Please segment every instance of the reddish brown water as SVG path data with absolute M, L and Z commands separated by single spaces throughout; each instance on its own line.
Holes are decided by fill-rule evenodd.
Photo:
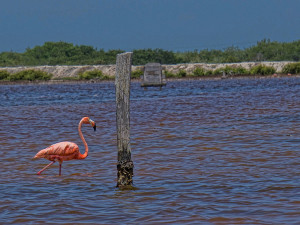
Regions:
M 0 172 L 0 224 L 193 224 L 300 224 L 300 154 L 299 150 L 300 136 L 300 78 L 266 78 L 264 79 L 244 79 L 170 82 L 161 91 L 157 88 L 141 89 L 138 83 L 132 83 L 131 100 L 131 141 L 134 166 L 134 184 L 137 190 L 123 191 L 116 189 L 116 162 L 117 158 L 116 139 L 114 83 L 95 84 L 13 85 L 0 87 L 0 141 L 1 145 Z M 54 164 L 40 176 L 35 173 L 50 162 L 44 159 L 32 160 L 33 156 L 41 149 L 53 143 L 66 140 L 77 143 L 83 153 L 83 146 L 78 136 L 77 129 L 78 121 L 84 116 L 89 116 L 98 123 L 96 132 L 89 126 L 84 126 L 82 130 L 90 149 L 89 155 L 85 160 L 63 162 L 62 177 L 58 177 L 58 163 Z

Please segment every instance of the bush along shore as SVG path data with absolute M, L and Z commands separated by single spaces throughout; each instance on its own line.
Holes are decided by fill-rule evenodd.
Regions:
M 264 76 L 281 74 L 286 75 L 300 75 L 300 62 L 264 62 L 262 63 L 245 63 L 223 64 L 189 64 L 167 65 L 162 66 L 164 75 L 165 74 L 168 79 L 176 78 L 174 79 L 183 78 L 208 78 L 221 77 L 254 76 Z M 12 67 L 0 68 L 0 80 L 2 84 L 14 82 L 29 82 L 62 81 L 101 81 L 114 79 L 115 65 L 97 66 L 51 66 L 29 67 Z M 132 73 L 132 79 L 139 79 L 143 73 L 144 66 L 133 66 Z
M 300 59 L 300 40 L 289 42 L 279 42 L 268 39 L 263 39 L 252 46 L 243 49 L 233 46 L 228 47 L 222 50 L 212 49 L 195 50 L 191 51 L 177 52 L 160 49 L 134 49 L 132 61 L 133 65 L 144 65 L 151 62 L 158 62 L 162 64 L 200 63 L 230 63 L 270 61 L 274 62 L 279 61 L 289 61 L 298 62 Z M 104 49 L 98 49 L 91 46 L 83 45 L 73 45 L 75 44 L 59 41 L 61 42 L 46 42 L 41 46 L 36 46 L 32 48 L 27 48 L 25 52 L 21 53 L 12 51 L 0 53 L 0 67 L 25 66 L 58 65 L 105 65 L 116 64 L 116 55 L 126 51 L 119 49 L 105 51 Z

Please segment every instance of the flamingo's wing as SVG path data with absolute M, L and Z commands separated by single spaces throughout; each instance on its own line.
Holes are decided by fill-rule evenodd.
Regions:
M 62 156 L 62 157 L 66 156 L 73 155 L 79 152 L 79 148 L 78 147 L 75 143 L 69 142 L 61 142 L 50 146 L 50 147 L 44 149 L 39 151 L 34 157 L 35 158 L 46 158 L 52 155 Z

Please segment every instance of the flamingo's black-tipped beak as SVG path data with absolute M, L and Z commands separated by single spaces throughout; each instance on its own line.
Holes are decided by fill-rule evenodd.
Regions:
M 95 132 L 96 130 L 96 124 L 93 120 L 89 119 L 89 123 L 91 124 L 94 129 Z

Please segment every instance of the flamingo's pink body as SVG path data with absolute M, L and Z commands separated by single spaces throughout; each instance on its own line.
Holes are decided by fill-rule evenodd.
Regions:
M 90 124 L 92 125 L 94 129 L 96 129 L 96 125 L 94 121 L 93 121 L 87 117 L 84 117 L 80 122 L 78 128 L 79 135 L 85 146 L 85 150 L 84 154 L 81 154 L 78 147 L 75 143 L 69 142 L 60 142 L 50 146 L 49 147 L 39 151 L 34 157 L 35 158 L 44 158 L 53 161 L 45 167 L 40 171 L 37 174 L 39 175 L 56 161 L 58 161 L 60 165 L 59 174 L 60 176 L 61 174 L 61 165 L 63 161 L 66 161 L 76 159 L 84 159 L 87 157 L 88 153 L 88 147 L 86 142 L 82 134 L 81 130 L 81 126 L 83 123 Z

